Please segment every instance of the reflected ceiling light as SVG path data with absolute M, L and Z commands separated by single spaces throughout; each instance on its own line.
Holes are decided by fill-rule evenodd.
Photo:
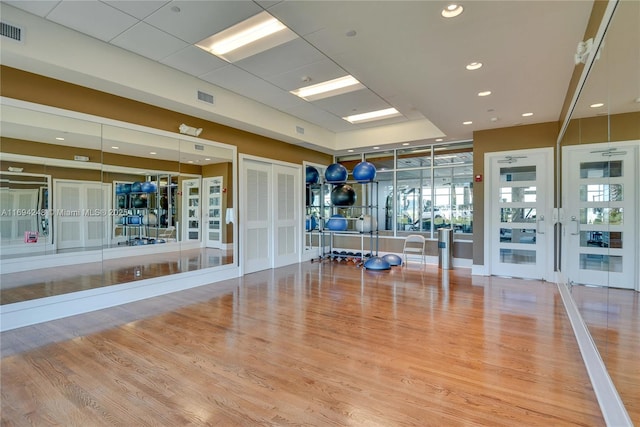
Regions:
M 111 146 L 112 149 L 118 150 L 119 148 L 119 146 Z
M 522 117 L 528 117 L 533 116 L 533 113 L 529 112 L 528 113 L 524 113 L 523 112 Z
M 343 119 L 352 123 L 360 123 L 377 120 L 400 116 L 402 115 L 394 108 L 389 108 L 381 110 L 375 111 L 343 117 Z
M 467 65 L 466 64 L 466 69 L 471 71 L 476 70 L 482 67 L 484 65 L 480 62 L 472 62 Z
M 410 145 L 410 143 L 406 142 L 401 145 L 406 146 Z
M 463 8 L 461 5 L 455 4 L 449 4 L 446 8 L 442 10 L 441 15 L 446 18 L 452 18 L 458 16 L 463 12 Z
M 470 121 L 467 121 L 463 122 L 463 125 L 470 125 L 474 122 Z
M 380 147 L 378 146 L 374 146 L 373 149 L 376 150 L 380 149 Z
M 443 140 L 443 138 L 438 138 L 434 140 L 437 142 L 442 142 Z
M 62 137 L 56 137 L 55 139 L 60 141 L 64 141 L 66 139 Z
M 483 97 L 490 95 L 493 92 L 489 91 L 483 91 L 478 93 L 478 96 Z
M 360 82 L 351 75 L 347 75 L 342 77 L 290 91 L 292 94 L 309 101 L 317 100 L 366 88 Z
M 153 151 L 148 154 L 155 155 L 158 153 Z
M 8 167 L 8 171 L 13 172 L 22 172 L 24 169 L 20 167 L 10 167 L 12 166 Z
M 296 34 L 267 12 L 264 11 L 195 44 L 197 46 L 229 62 L 234 62 L 267 50 L 297 38 Z
M 599 108 L 605 105 L 602 103 L 595 103 L 590 105 L 591 108 Z

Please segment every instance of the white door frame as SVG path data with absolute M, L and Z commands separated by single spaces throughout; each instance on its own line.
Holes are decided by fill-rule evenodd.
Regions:
M 222 234 L 224 225 L 223 210 L 223 204 L 222 200 L 223 194 L 223 186 L 224 184 L 222 176 L 215 176 L 211 177 L 206 177 L 202 179 L 202 198 L 203 202 L 202 211 L 202 230 L 204 245 L 205 247 L 223 249 L 222 238 Z M 210 188 L 215 185 L 219 185 L 219 191 L 216 195 L 218 198 L 218 205 L 212 206 L 210 205 L 211 197 Z M 210 220 L 218 221 L 218 229 L 210 228 Z M 212 231 L 217 233 L 219 239 L 215 240 L 210 238 L 211 233 Z M 218 216 L 209 216 L 212 209 L 218 209 Z
M 537 192 L 539 197 L 544 197 L 545 211 L 541 213 L 546 217 L 542 224 L 538 223 L 545 235 L 545 241 L 543 249 L 537 251 L 545 256 L 543 263 L 544 267 L 540 277 L 548 281 L 555 280 L 554 265 L 554 223 L 553 219 L 555 186 L 553 178 L 554 174 L 554 149 L 550 147 L 528 149 L 485 153 L 484 164 L 485 177 L 484 194 L 484 264 L 488 275 L 497 274 L 492 264 L 492 255 L 496 245 L 493 241 L 491 234 L 494 221 L 492 216 L 495 200 L 493 192 L 498 190 L 493 188 L 493 175 L 492 160 L 499 158 L 524 156 L 541 154 L 546 157 L 549 168 L 546 172 L 552 176 L 545 182 L 546 188 Z M 531 227 L 537 227 L 533 223 Z

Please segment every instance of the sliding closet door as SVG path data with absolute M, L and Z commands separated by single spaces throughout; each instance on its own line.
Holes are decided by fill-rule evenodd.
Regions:
M 271 164 L 249 160 L 244 160 L 242 168 L 242 183 L 241 194 L 244 194 L 241 215 L 244 211 L 244 220 L 241 226 L 243 230 L 242 251 L 244 258 L 244 272 L 249 273 L 271 268 L 272 260 L 271 242 L 272 238 L 271 220 L 272 200 L 270 196 L 272 184 L 272 168 Z
M 245 273 L 249 273 L 299 262 L 301 254 L 301 216 L 300 189 L 301 173 L 299 167 L 285 165 L 250 159 L 241 159 L 241 193 L 244 206 L 241 210 L 241 223 L 243 263 Z
M 300 191 L 300 170 L 297 168 L 278 165 L 274 165 L 275 187 L 271 190 L 275 199 L 274 224 L 274 247 L 275 251 L 274 268 L 299 262 L 300 252 L 301 221 L 300 216 L 300 208 L 302 205 L 299 199 Z

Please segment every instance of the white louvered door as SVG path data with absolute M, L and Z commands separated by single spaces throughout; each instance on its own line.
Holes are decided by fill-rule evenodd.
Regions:
M 280 164 L 273 164 L 256 160 L 243 159 L 241 168 L 242 172 L 241 192 L 244 205 L 241 214 L 242 248 L 244 272 L 248 273 L 295 263 L 300 260 L 300 227 L 301 219 L 299 195 L 300 191 L 300 169 Z
M 245 160 L 243 164 L 244 202 L 244 224 L 242 225 L 244 232 L 243 244 L 244 264 L 245 274 L 271 268 L 272 255 L 270 242 L 272 237 L 271 222 L 272 200 L 270 196 L 272 173 L 272 166 L 267 163 Z

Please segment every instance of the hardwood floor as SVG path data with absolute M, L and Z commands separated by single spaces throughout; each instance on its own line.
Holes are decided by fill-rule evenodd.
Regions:
M 229 252 L 218 249 L 202 248 L 122 258 L 110 259 L 99 262 L 41 269 L 34 269 L 27 272 L 0 274 L 0 304 L 7 304 L 102 287 L 152 278 L 194 270 L 232 263 L 233 259 Z
M 378 272 L 334 262 L 292 265 L 139 302 L 2 333 L 2 426 L 42 425 L 91 426 L 273 425 L 464 426 L 600 426 L 604 423 L 556 286 L 550 283 L 471 276 L 468 270 L 442 271 L 430 266 L 421 270 L 419 265 Z

